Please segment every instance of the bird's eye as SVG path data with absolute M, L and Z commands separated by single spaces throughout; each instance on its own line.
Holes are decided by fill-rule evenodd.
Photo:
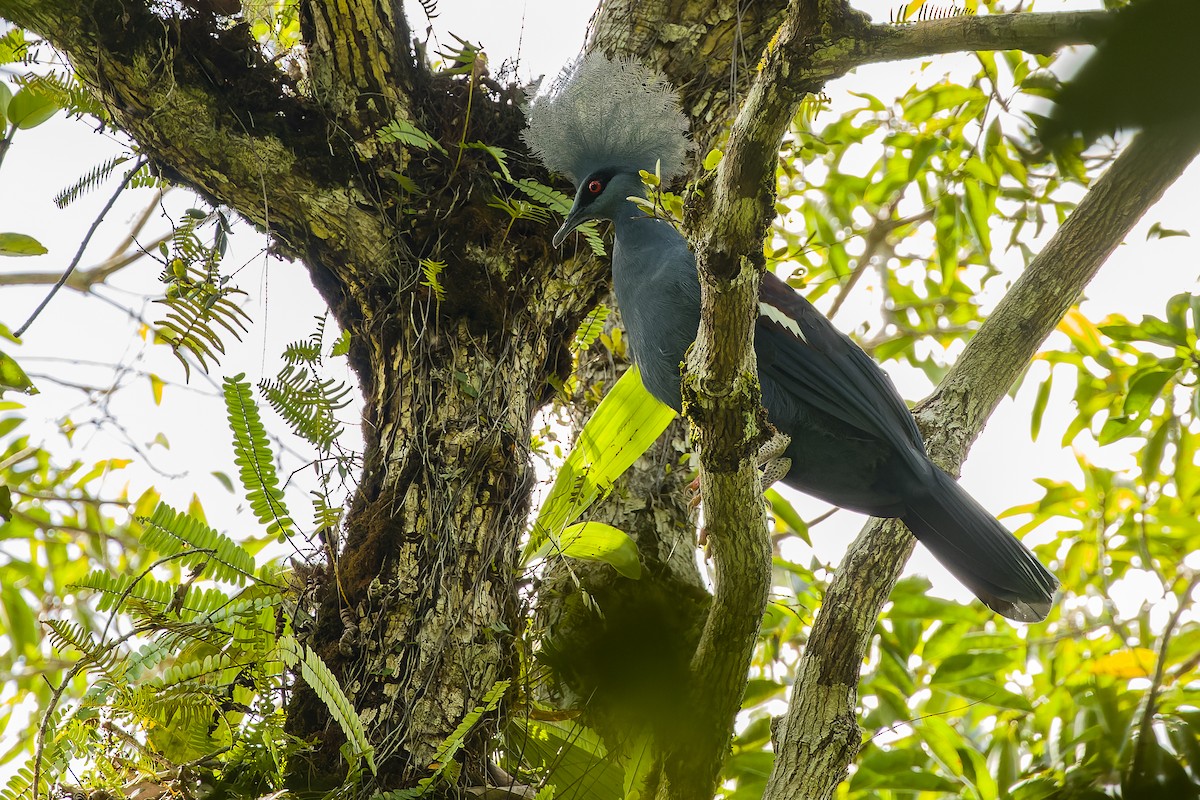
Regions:
M 589 182 L 587 187 L 589 192 L 594 195 L 598 195 L 603 189 L 603 183 L 598 179 L 594 179 Z

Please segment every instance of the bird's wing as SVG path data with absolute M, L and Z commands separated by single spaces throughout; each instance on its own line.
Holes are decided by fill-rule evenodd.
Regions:
M 861 348 L 839 331 L 806 300 L 774 274 L 765 273 L 760 290 L 760 314 L 755 336 L 760 373 L 782 391 L 798 397 L 804 402 L 904 452 L 912 448 L 924 454 L 923 441 L 911 413 L 885 373 Z

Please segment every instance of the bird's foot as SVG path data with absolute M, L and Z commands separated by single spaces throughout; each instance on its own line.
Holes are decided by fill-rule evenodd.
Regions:
M 755 463 L 762 470 L 761 484 L 764 491 L 786 475 L 790 471 L 791 459 L 782 455 L 790 444 L 790 436 L 777 431 L 756 452 Z M 699 474 L 688 486 L 691 495 L 688 504 L 689 510 L 694 510 L 702 503 Z
M 791 459 L 783 456 L 791 441 L 791 437 L 777 430 L 759 449 L 756 454 L 756 461 L 762 470 L 761 482 L 764 491 L 787 474 L 791 466 Z

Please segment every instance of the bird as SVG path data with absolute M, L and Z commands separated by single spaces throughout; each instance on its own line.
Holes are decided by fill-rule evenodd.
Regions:
M 1042 621 L 1050 611 L 1059 582 L 1020 541 L 931 460 L 910 410 L 882 368 L 794 289 L 768 270 L 762 277 L 754 341 L 763 404 L 771 424 L 781 435 L 766 456 L 766 469 L 788 486 L 843 508 L 883 518 L 899 518 L 950 572 L 992 610 L 1014 621 Z M 632 199 L 647 196 L 641 172 L 657 172 L 664 183 L 683 172 L 689 151 L 688 122 L 668 81 L 636 60 L 593 53 L 564 70 L 549 93 L 530 103 L 523 140 L 550 171 L 566 175 L 577 188 L 574 201 L 551 242 L 558 248 L 580 224 L 590 220 L 610 221 L 613 233 L 611 260 L 613 288 L 634 362 L 649 393 L 678 412 L 682 410 L 681 363 L 697 335 L 700 318 L 700 287 L 695 258 L 686 238 L 669 221 L 646 214 Z

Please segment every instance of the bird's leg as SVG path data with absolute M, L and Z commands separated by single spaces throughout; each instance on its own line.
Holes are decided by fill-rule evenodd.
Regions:
M 790 444 L 791 440 L 790 436 L 775 430 L 771 437 L 757 450 L 755 457 L 755 463 L 762 470 L 761 483 L 764 491 L 787 474 L 791 466 L 791 459 L 782 455 Z M 693 494 L 689 502 L 689 507 L 694 509 L 701 503 L 700 480 L 699 475 L 692 481 L 689 487 Z
M 762 470 L 761 483 L 764 491 L 769 488 L 789 472 L 791 465 L 791 459 L 783 456 L 791 441 L 791 437 L 775 429 L 772 436 L 759 449 L 756 454 L 756 461 Z

